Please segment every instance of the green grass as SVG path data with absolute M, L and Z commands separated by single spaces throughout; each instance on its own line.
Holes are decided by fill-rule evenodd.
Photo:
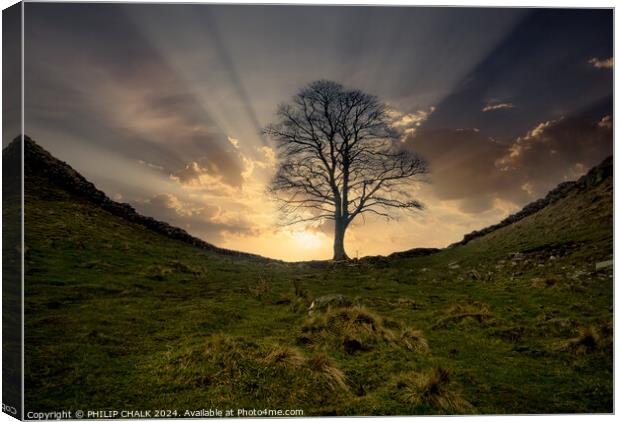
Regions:
M 303 409 L 306 415 L 390 415 L 401 414 L 612 412 L 612 272 L 594 272 L 595 263 L 612 257 L 612 190 L 611 180 L 584 194 L 568 198 L 524 220 L 460 247 L 446 250 L 433 255 L 374 264 L 364 260 L 345 265 L 326 265 L 322 268 L 274 262 L 268 263 L 219 255 L 162 237 L 118 218 L 36 180 L 28 180 L 26 203 L 26 411 L 93 409 L 152 409 L 249 408 Z M 332 293 L 347 295 L 356 305 L 308 316 L 307 308 L 314 297 Z

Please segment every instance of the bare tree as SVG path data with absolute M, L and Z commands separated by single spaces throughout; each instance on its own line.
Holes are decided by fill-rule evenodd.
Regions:
M 422 209 L 423 205 L 412 197 L 413 179 L 428 172 L 426 162 L 413 152 L 403 149 L 398 132 L 393 129 L 388 107 L 373 96 L 357 90 L 346 90 L 338 83 L 321 80 L 310 84 L 295 95 L 290 103 L 279 106 L 277 113 L 278 120 L 264 129 L 264 133 L 276 141 L 278 152 L 278 168 L 270 187 L 270 192 L 280 201 L 283 214 L 288 217 L 284 223 L 291 224 L 308 221 L 334 220 L 334 261 L 347 259 L 344 247 L 344 239 L 347 228 L 356 217 L 369 213 L 392 219 L 394 209 Z

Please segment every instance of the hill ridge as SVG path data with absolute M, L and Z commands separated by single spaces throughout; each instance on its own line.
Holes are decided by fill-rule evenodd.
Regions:
M 465 245 L 474 239 L 482 237 L 499 229 L 508 226 L 521 220 L 568 196 L 571 193 L 585 190 L 596 186 L 603 182 L 607 177 L 613 177 L 613 156 L 608 156 L 599 164 L 593 167 L 585 174 L 575 181 L 568 181 L 560 183 L 545 196 L 528 204 L 516 213 L 510 215 L 498 223 L 476 231 L 465 234 L 462 240 L 447 246 L 450 248 Z
M 41 176 L 60 187 L 98 206 L 116 216 L 137 224 L 167 237 L 185 242 L 202 249 L 209 250 L 220 254 L 269 261 L 277 261 L 258 255 L 219 247 L 191 235 L 184 230 L 153 218 L 139 214 L 130 204 L 118 202 L 111 199 L 67 163 L 55 157 L 29 137 L 24 135 L 24 175 L 29 176 Z M 18 165 L 18 161 L 11 158 L 21 156 L 20 146 L 21 142 L 21 136 L 17 136 L 3 151 L 3 160 L 6 165 L 13 166 Z
M 42 176 L 66 190 L 98 206 L 114 215 L 147 228 L 170 238 L 182 241 L 205 250 L 210 250 L 221 254 L 270 261 L 280 261 L 254 254 L 219 247 L 191 235 L 185 230 L 147 216 L 140 215 L 130 204 L 118 202 L 111 199 L 67 163 L 55 157 L 29 137 L 24 135 L 24 174 Z M 553 204 L 574 192 L 579 192 L 598 185 L 609 177 L 613 177 L 613 156 L 609 156 L 575 181 L 562 182 L 543 197 L 528 204 L 517 212 L 508 216 L 498 223 L 464 235 L 463 239 L 444 248 L 414 248 L 389 254 L 385 258 L 405 258 L 428 255 L 467 244 L 473 240 L 515 223 Z M 16 137 L 3 151 L 3 161 L 6 166 L 16 166 L 18 162 L 9 158 L 19 156 L 20 137 Z M 367 256 L 360 259 L 378 258 L 375 256 Z

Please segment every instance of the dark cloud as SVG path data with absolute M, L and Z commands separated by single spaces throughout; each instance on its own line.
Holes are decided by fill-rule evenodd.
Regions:
M 21 45 L 21 32 L 22 4 L 20 3 L 6 9 L 2 13 L 2 91 L 2 127 L 3 147 L 7 145 L 18 135 L 22 132 L 21 126 L 22 114 L 21 91 L 22 56 Z
M 487 192 L 492 193 L 502 187 L 496 177 L 488 177 L 497 170 L 494 164 L 506 151 L 506 147 L 494 141 L 477 130 L 473 129 L 458 129 L 456 130 L 420 130 L 416 136 L 407 138 L 405 144 L 426 158 L 430 162 L 432 189 L 440 198 L 450 200 L 475 195 L 480 192 Z
M 561 181 L 574 179 L 613 153 L 611 122 L 611 116 L 603 116 L 599 121 L 590 121 L 580 118 L 565 118 L 541 123 L 524 136 L 519 138 L 510 145 L 508 153 L 496 163 L 502 171 L 519 176 L 520 180 L 530 185 L 534 196 L 539 196 Z
M 460 210 L 469 213 L 480 213 L 492 208 L 496 200 L 507 201 L 521 207 L 531 200 L 539 198 L 562 181 L 575 179 L 611 154 L 613 148 L 610 116 L 603 116 L 595 121 L 580 117 L 564 118 L 540 123 L 524 135 L 507 144 L 502 144 L 478 130 L 422 130 L 406 140 L 405 145 L 419 153 L 429 161 L 431 170 L 431 185 L 425 188 L 427 193 L 441 200 L 458 200 Z
M 613 73 L 597 71 L 588 61 L 592 57 L 611 57 L 613 53 L 613 13 L 608 9 L 526 9 L 529 13 L 475 67 L 462 78 L 449 95 L 436 105 L 438 109 L 429 119 L 425 126 L 429 129 L 446 129 L 462 127 L 476 127 L 500 141 L 507 142 L 519 136 L 539 122 L 577 113 L 581 108 L 609 96 L 612 91 Z M 494 100 L 519 105 L 505 113 L 482 113 L 480 105 Z

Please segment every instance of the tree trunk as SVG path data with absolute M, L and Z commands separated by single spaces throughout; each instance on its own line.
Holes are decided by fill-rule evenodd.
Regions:
M 338 261 L 345 260 L 349 259 L 345 252 L 344 245 L 344 238 L 345 234 L 346 226 L 343 222 L 337 219 L 335 222 L 334 250 L 333 260 Z

